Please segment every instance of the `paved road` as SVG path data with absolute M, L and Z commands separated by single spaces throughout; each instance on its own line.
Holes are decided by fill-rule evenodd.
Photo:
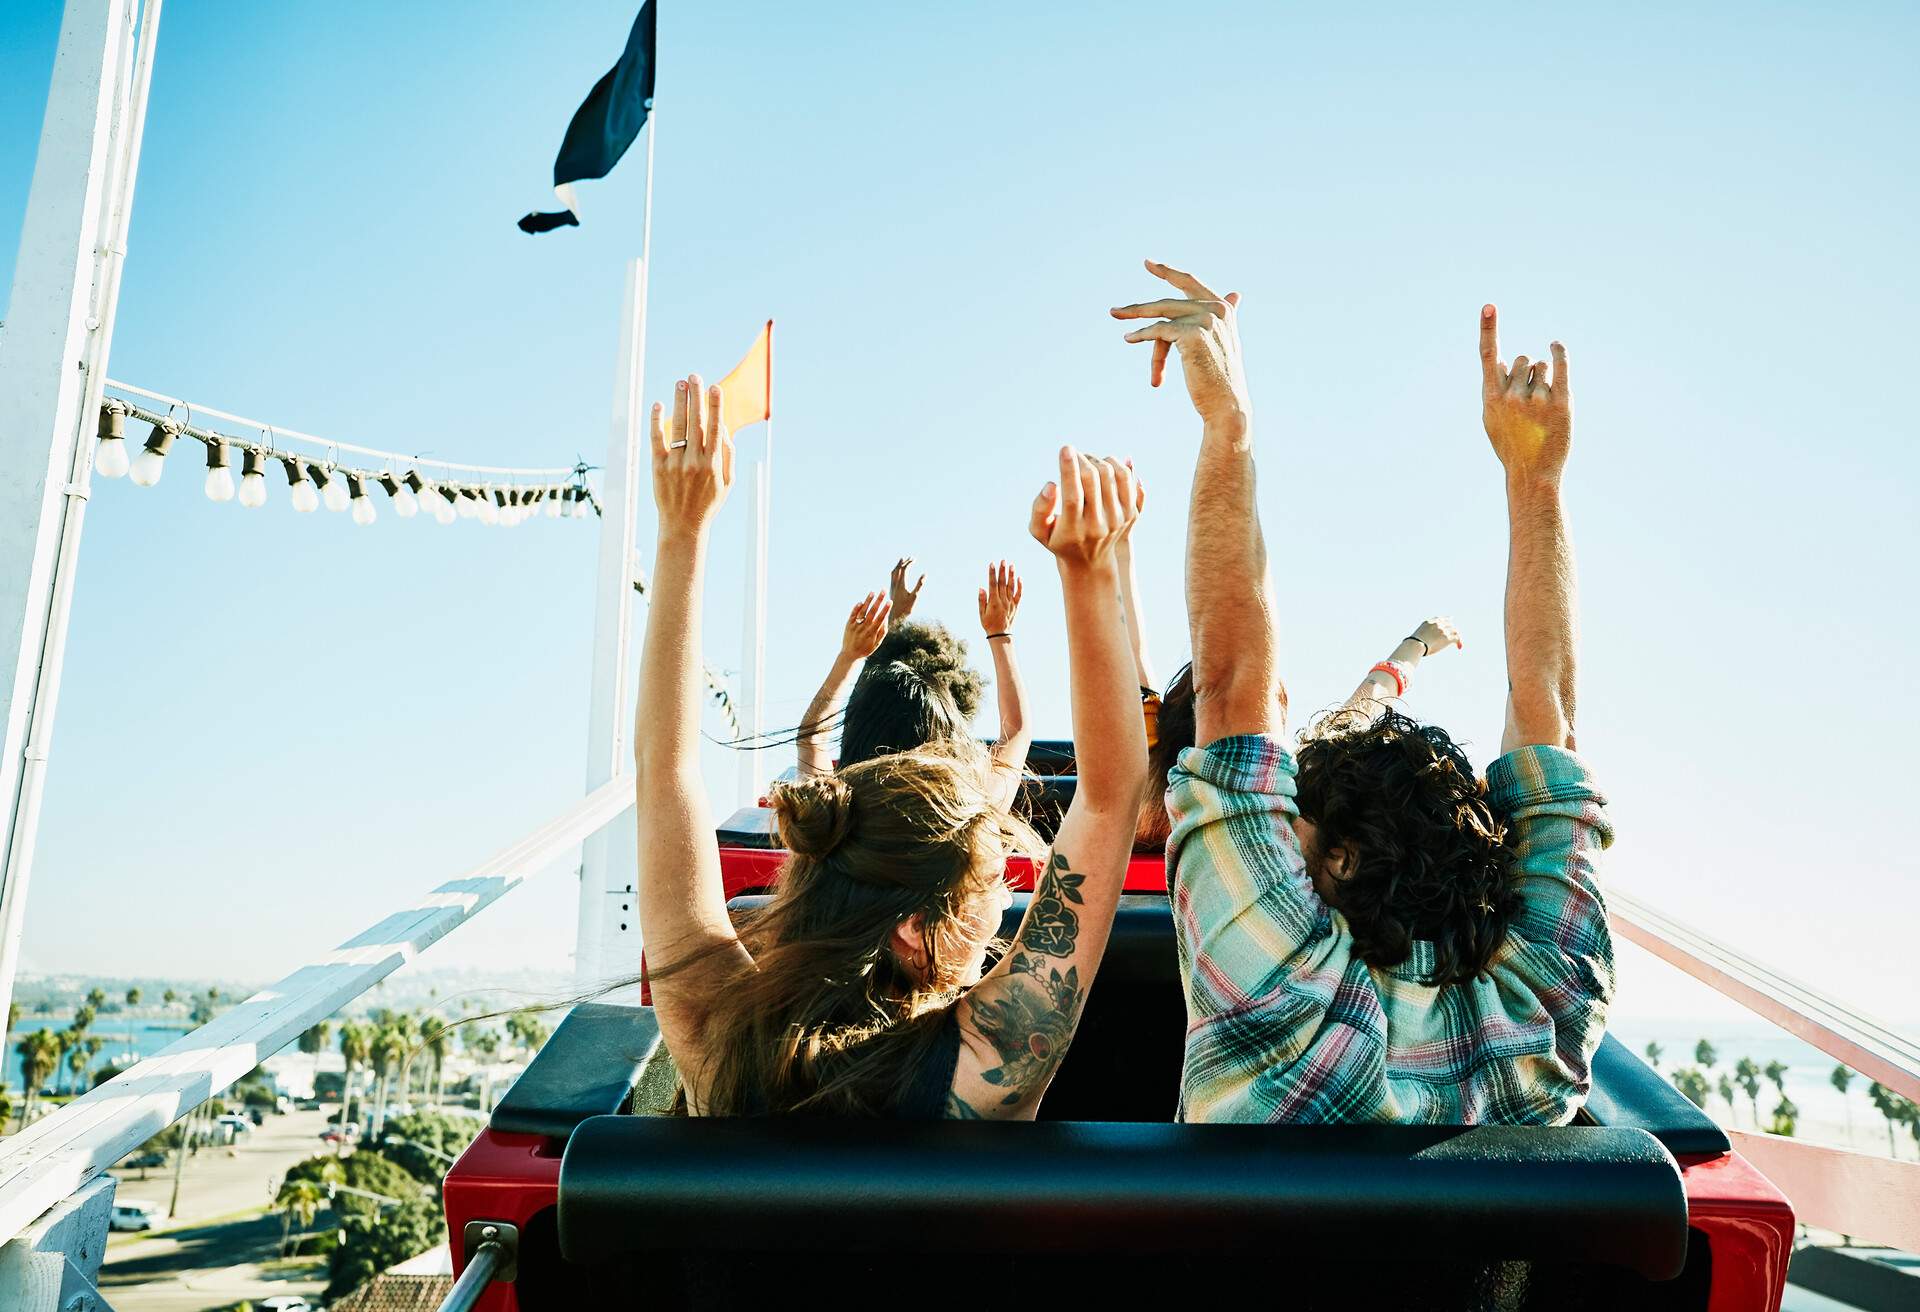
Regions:
M 276 1293 L 316 1295 L 324 1280 L 288 1280 L 283 1275 L 263 1276 L 258 1264 L 277 1257 L 283 1219 L 272 1213 L 261 1215 L 290 1165 L 325 1148 L 318 1137 L 325 1118 L 321 1112 L 299 1112 L 272 1117 L 231 1149 L 206 1147 L 186 1161 L 177 1216 L 150 1234 L 116 1234 L 110 1239 L 101 1281 L 119 1312 L 191 1312 Z M 156 1169 L 146 1173 L 119 1171 L 117 1198 L 150 1201 L 166 1208 L 172 1193 L 172 1169 Z

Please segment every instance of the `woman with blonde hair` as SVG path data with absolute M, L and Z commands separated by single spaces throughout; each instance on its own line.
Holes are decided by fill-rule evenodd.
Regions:
M 636 720 L 639 899 L 654 1007 L 693 1114 L 1030 1119 L 1071 1040 L 1117 909 L 1145 775 L 1145 738 L 1118 594 L 1114 546 L 1138 510 L 1126 465 L 1061 449 L 1058 478 L 1035 498 L 1028 528 L 1055 557 L 1064 595 L 1072 680 L 1072 715 L 1082 763 L 1077 795 L 1048 853 L 1001 802 L 985 752 L 970 742 L 882 756 L 776 789 L 772 801 L 782 842 L 792 853 L 765 911 L 738 928 L 729 916 L 698 757 L 702 575 L 710 526 L 733 481 L 733 448 L 719 400 L 695 375 L 677 384 L 671 421 L 653 407 L 652 472 L 659 534 Z M 990 971 L 985 964 L 1007 902 L 1004 864 L 1013 855 L 1033 856 L 1039 874 L 1032 904 L 1012 944 Z

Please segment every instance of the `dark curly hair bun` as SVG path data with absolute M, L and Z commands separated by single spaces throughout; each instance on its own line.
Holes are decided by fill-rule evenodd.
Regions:
M 978 710 L 984 693 L 984 679 L 967 665 L 967 644 L 940 624 L 908 620 L 893 627 L 867 662 L 867 668 L 877 669 L 898 661 L 920 679 L 948 696 L 964 720 L 971 720 Z
M 853 821 L 853 793 L 847 783 L 834 774 L 822 774 L 777 785 L 769 799 L 775 815 L 778 835 L 783 846 L 794 853 L 816 860 L 826 857 L 847 837 Z
M 1406 962 L 1416 941 L 1431 943 L 1435 961 L 1428 983 L 1439 985 L 1470 980 L 1486 970 L 1520 902 L 1512 887 L 1504 827 L 1486 802 L 1484 783 L 1477 778 L 1466 755 L 1444 730 L 1388 709 L 1375 720 L 1335 716 L 1317 728 L 1298 753 L 1297 805 L 1317 829 L 1313 859 L 1337 847 L 1348 847 L 1355 859 L 1338 885 L 1337 906 L 1350 925 L 1357 953 L 1372 966 L 1390 968 Z

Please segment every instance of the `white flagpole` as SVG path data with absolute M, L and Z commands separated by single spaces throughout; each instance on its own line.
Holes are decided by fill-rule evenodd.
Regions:
M 587 791 L 633 770 L 628 720 L 635 659 L 632 636 L 637 505 L 640 492 L 647 291 L 649 282 L 653 179 L 658 110 L 648 118 L 641 257 L 628 265 L 608 453 L 603 467 L 601 536 L 596 585 L 596 612 L 589 723 Z M 616 820 L 585 840 L 582 851 L 575 954 L 575 984 L 586 989 L 640 971 L 640 935 L 633 890 L 637 872 L 637 833 L 633 820 Z
M 772 441 L 772 418 L 766 420 L 766 450 L 762 459 L 754 463 L 752 513 L 745 567 L 742 655 L 742 709 L 745 719 L 742 731 L 753 741 L 765 731 L 764 704 L 765 646 Z M 737 781 L 740 807 L 752 807 L 764 793 L 765 767 L 762 749 L 755 745 L 738 753 Z

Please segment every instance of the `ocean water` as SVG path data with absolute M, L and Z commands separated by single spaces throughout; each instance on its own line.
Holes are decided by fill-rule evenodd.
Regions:
M 95 1067 L 119 1063 L 124 1053 L 132 1052 L 142 1058 L 153 1055 L 193 1028 L 184 1018 L 132 1018 L 121 1015 L 105 1015 L 97 1018 L 88 1032 L 106 1040 Z M 17 1099 L 24 1088 L 17 1045 L 26 1035 L 42 1029 L 65 1029 L 71 1022 L 71 1014 L 57 1014 L 52 1016 L 22 1016 L 7 1040 L 4 1064 L 0 1071 L 9 1092 Z M 62 1081 L 74 1079 L 70 1072 L 56 1075 L 49 1081 L 49 1087 L 59 1089 L 69 1087 Z

